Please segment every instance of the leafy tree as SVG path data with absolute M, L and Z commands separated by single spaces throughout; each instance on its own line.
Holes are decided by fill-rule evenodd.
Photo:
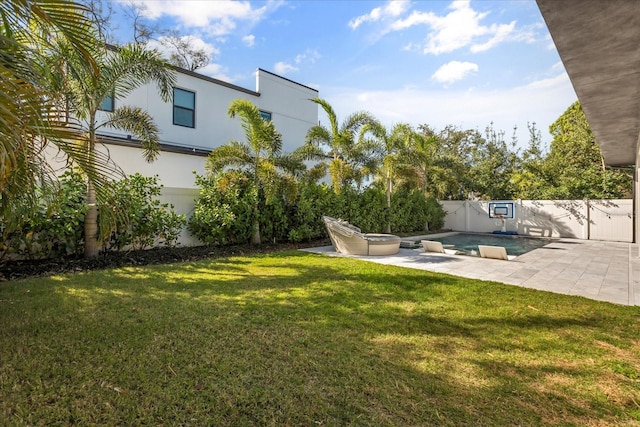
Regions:
M 468 187 L 475 195 L 485 199 L 502 200 L 512 199 L 514 193 L 511 179 L 517 163 L 517 154 L 515 150 L 516 141 L 514 137 L 510 146 L 504 141 L 504 132 L 494 130 L 492 123 L 485 129 L 485 139 L 478 133 L 473 134 L 472 143 L 470 147 L 470 167 L 468 173 Z
M 211 55 L 201 48 L 197 48 L 195 44 L 195 38 L 188 36 L 180 36 L 177 32 L 172 31 L 158 39 L 159 43 L 169 51 L 169 62 L 174 65 L 191 71 L 195 71 L 206 66 L 211 61 Z
M 471 163 L 470 147 L 477 132 L 469 130 L 460 130 L 450 124 L 441 131 L 437 132 L 427 125 L 421 125 L 403 154 L 406 158 L 405 163 L 409 167 L 403 171 L 410 189 L 412 186 L 420 188 L 424 195 L 432 195 L 438 199 L 457 199 L 466 198 L 468 194 L 469 180 L 468 174 Z
M 629 173 L 620 171 L 610 170 L 605 167 L 604 160 L 583 112 L 580 103 L 576 100 L 550 127 L 550 132 L 553 137 L 550 147 L 550 151 L 544 162 L 548 184 L 545 194 L 548 198 L 561 199 L 606 198 L 616 198 L 628 196 L 631 192 L 631 177 Z
M 113 26 L 112 21 L 114 14 L 113 6 L 111 0 L 78 0 L 86 9 L 85 13 L 93 23 L 94 27 L 98 33 L 98 40 L 104 40 L 110 43 L 114 43 L 115 41 L 113 34 Z
M 60 117 L 54 102 L 56 95 L 48 84 L 50 75 L 60 75 L 62 68 L 60 63 L 50 59 L 57 54 L 57 40 L 63 40 L 84 67 L 95 69 L 96 65 L 91 56 L 91 52 L 96 43 L 91 22 L 83 15 L 86 11 L 79 3 L 61 0 L 54 1 L 34 0 L 5 0 L 0 3 L 0 98 L 0 219 L 6 232 L 19 228 L 21 223 L 43 199 L 56 193 L 54 174 L 46 159 L 46 148 L 52 145 L 81 165 L 90 179 L 99 186 L 105 183 L 100 172 L 105 172 L 99 157 L 91 161 L 76 143 L 76 129 Z
M 149 113 L 141 109 L 122 105 L 118 106 L 110 112 L 105 111 L 106 119 L 102 122 L 98 113 L 103 102 L 110 97 L 117 106 L 117 100 L 125 97 L 138 87 L 151 82 L 156 82 L 162 100 L 170 101 L 175 80 L 174 72 L 166 61 L 162 59 L 157 51 L 147 50 L 136 44 L 125 46 L 116 50 L 109 50 L 102 46 L 95 47 L 91 53 L 98 67 L 84 67 L 73 51 L 65 51 L 63 42 L 60 49 L 63 54 L 59 59 L 65 63 L 66 70 L 61 79 L 53 82 L 59 84 L 59 89 L 64 95 L 64 100 L 70 114 L 80 120 L 82 125 L 82 148 L 90 159 L 95 159 L 99 140 L 98 135 L 99 129 L 107 127 L 123 130 L 133 135 L 140 143 L 143 149 L 143 155 L 146 161 L 153 161 L 158 154 L 158 129 Z M 98 206 L 96 202 L 96 190 L 91 180 L 87 186 L 87 203 L 89 207 L 85 221 L 85 256 L 92 257 L 98 255 Z M 106 230 L 110 227 L 101 227 Z
M 231 119 L 239 115 L 245 135 L 246 142 L 232 141 L 213 150 L 208 156 L 206 166 L 210 173 L 218 174 L 228 167 L 236 167 L 247 171 L 250 175 L 259 194 L 264 196 L 267 204 L 272 200 L 279 197 L 293 199 L 296 190 L 294 176 L 296 172 L 304 169 L 304 164 L 293 156 L 282 153 L 282 137 L 275 127 L 273 122 L 262 118 L 258 109 L 252 102 L 244 99 L 236 99 L 229 105 L 228 114 Z M 251 243 L 256 244 L 261 243 L 260 230 L 260 211 L 257 199 L 254 205 L 254 219 Z
M 340 193 L 344 187 L 352 184 L 361 185 L 365 177 L 372 172 L 375 165 L 374 147 L 367 143 L 365 139 L 357 137 L 360 130 L 364 125 L 374 123 L 374 119 L 368 112 L 357 112 L 349 115 L 340 126 L 336 114 L 328 102 L 318 97 L 310 100 L 321 106 L 329 118 L 329 128 L 322 125 L 314 125 L 307 133 L 305 143 L 297 152 L 303 159 L 318 161 L 320 166 L 330 173 L 333 188 L 336 193 Z
M 518 165 L 513 174 L 512 179 L 516 198 L 523 199 L 543 199 L 547 179 L 546 175 L 547 171 L 544 167 L 544 162 L 546 154 L 542 141 L 542 136 L 535 123 L 528 124 L 529 135 L 529 141 L 527 146 L 518 159 Z
M 125 16 L 130 20 L 133 32 L 132 36 L 135 43 L 146 45 L 151 40 L 155 39 L 157 34 L 161 34 L 164 32 L 158 23 L 152 24 L 144 17 L 144 12 L 146 8 L 146 4 L 136 3 L 130 0 L 126 5 L 124 12 Z
M 411 140 L 415 137 L 414 132 L 410 125 L 403 123 L 395 125 L 390 132 L 381 124 L 377 122 L 373 122 L 367 124 L 361 128 L 361 135 L 366 135 L 369 131 L 373 137 L 372 142 L 368 145 L 373 145 L 378 153 L 378 160 L 375 171 L 379 178 L 383 183 L 385 190 L 387 213 L 388 220 L 385 229 L 385 233 L 391 233 L 391 224 L 390 220 L 391 210 L 391 195 L 394 188 L 394 184 L 401 176 L 400 171 L 403 167 L 403 159 L 402 153 L 409 145 Z

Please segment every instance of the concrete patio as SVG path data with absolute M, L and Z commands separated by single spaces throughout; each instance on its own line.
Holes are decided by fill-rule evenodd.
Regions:
M 304 249 L 305 251 L 333 256 L 349 257 L 378 263 L 450 274 L 457 276 L 497 282 L 552 292 L 577 296 L 624 305 L 640 305 L 640 261 L 637 244 L 561 238 L 542 248 L 534 250 L 509 261 L 505 261 L 458 255 L 450 255 L 435 253 L 426 253 L 419 249 L 401 249 L 398 254 L 390 256 L 353 256 L 336 253 L 332 246 Z

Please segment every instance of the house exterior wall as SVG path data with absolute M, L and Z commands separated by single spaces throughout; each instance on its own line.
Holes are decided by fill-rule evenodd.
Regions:
M 159 200 L 163 203 L 171 203 L 176 213 L 190 217 L 194 209 L 194 201 L 199 195 L 194 173 L 205 174 L 206 155 L 212 150 L 232 140 L 246 141 L 240 118 L 228 118 L 228 107 L 233 100 L 240 98 L 249 100 L 261 110 L 270 113 L 274 125 L 282 135 L 283 152 L 291 152 L 303 144 L 308 129 L 318 123 L 318 106 L 309 100 L 318 96 L 319 91 L 258 68 L 256 72 L 256 90 L 251 90 L 185 70 L 177 70 L 176 87 L 195 93 L 195 124 L 193 128 L 173 124 L 173 103 L 162 101 L 155 84 L 143 85 L 125 98 L 115 100 L 115 109 L 123 105 L 141 108 L 149 113 L 158 127 L 161 149 L 159 157 L 152 163 L 145 162 L 140 144 L 125 132 L 109 128 L 100 128 L 98 132 L 101 142 L 96 149 L 106 154 L 127 176 L 138 172 L 144 176 L 158 176 L 159 182 L 163 187 Z M 51 149 L 47 155 L 54 170 L 60 174 L 68 166 L 66 158 L 61 152 Z M 202 244 L 185 229 L 180 234 L 179 244 L 187 246 Z M 99 110 L 97 120 L 101 124 L 108 119 L 107 113 Z
M 248 99 L 260 109 L 271 114 L 271 119 L 283 138 L 283 152 L 291 152 L 303 144 L 306 133 L 318 120 L 318 107 L 310 99 L 318 96 L 318 91 L 258 68 L 256 72 L 256 91 L 250 90 L 191 72 L 178 71 L 176 87 L 195 93 L 195 127 L 191 128 L 173 124 L 173 103 L 162 101 L 154 83 L 142 86 L 125 98 L 115 100 L 115 106 L 126 105 L 140 108 L 150 113 L 160 130 L 160 143 L 165 147 L 180 149 L 181 153 L 162 151 L 158 160 L 150 164 L 145 164 L 139 148 L 118 146 L 109 143 L 105 144 L 115 162 L 128 174 L 139 172 L 146 176 L 159 175 L 161 183 L 167 187 L 180 188 L 195 188 L 192 170 L 204 173 L 205 154 L 215 148 L 234 140 L 246 141 L 239 117 L 232 119 L 226 114 L 230 103 L 237 98 Z M 127 133 L 104 127 L 98 131 L 102 136 L 120 138 L 126 145 Z M 106 119 L 106 113 L 99 112 L 99 121 Z

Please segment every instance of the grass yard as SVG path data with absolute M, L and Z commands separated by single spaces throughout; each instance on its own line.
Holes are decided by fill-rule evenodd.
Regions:
M 2 425 L 152 425 L 431 426 L 555 425 L 600 426 L 640 425 L 640 308 L 618 306 L 586 299 L 353 260 L 290 251 L 280 253 L 157 266 L 98 271 L 0 283 L 0 417 Z

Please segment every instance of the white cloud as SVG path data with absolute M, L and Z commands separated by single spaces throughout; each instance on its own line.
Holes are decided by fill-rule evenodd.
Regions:
M 399 16 L 405 12 L 409 8 L 410 4 L 408 0 L 390 0 L 383 8 L 377 7 L 373 9 L 367 14 L 359 16 L 351 20 L 348 25 L 355 30 L 361 25 L 366 22 L 374 22 L 382 20 L 386 18 L 394 18 Z
M 478 65 L 474 63 L 468 62 L 452 61 L 441 66 L 432 76 L 433 79 L 439 82 L 446 83 L 452 83 L 456 81 L 461 80 L 471 73 L 478 71 Z
M 202 50 L 206 53 L 212 57 L 219 54 L 220 50 L 212 44 L 208 43 L 201 38 L 197 36 L 193 35 L 185 35 L 178 38 L 188 43 L 192 48 Z M 149 40 L 149 47 L 154 48 L 167 55 L 176 50 L 161 43 L 168 38 L 163 36 L 158 38 L 158 40 Z
M 549 78 L 538 80 L 528 84 L 527 88 L 534 90 L 552 88 L 557 86 L 563 83 L 570 82 L 570 80 L 566 72 L 561 73 L 563 74 L 558 74 L 557 76 Z M 556 69 L 555 64 L 552 68 Z
M 479 24 L 488 14 L 488 12 L 480 13 L 473 10 L 470 6 L 469 1 L 453 2 L 450 8 L 453 10 L 445 16 L 434 16 L 427 22 L 433 31 L 428 35 L 424 51 L 425 54 L 432 53 L 437 54 L 450 52 L 472 44 L 473 40 L 479 37 L 487 36 L 499 37 L 503 41 L 515 25 L 515 21 L 508 25 L 493 25 L 489 27 Z
M 321 96 L 333 106 L 340 120 L 356 111 L 365 110 L 370 112 L 388 127 L 403 121 L 412 125 L 427 124 L 439 130 L 448 125 L 454 125 L 464 129 L 477 129 L 482 131 L 493 121 L 495 130 L 505 130 L 510 137 L 512 127 L 518 126 L 517 136 L 520 146 L 525 146 L 528 140 L 527 122 L 536 122 L 545 140 L 550 142 L 551 138 L 548 132 L 548 126 L 556 120 L 577 98 L 566 72 L 551 78 L 504 90 L 449 90 L 421 90 L 414 87 L 383 91 L 363 91 L 351 88 L 321 87 Z
M 307 49 L 304 53 L 296 55 L 295 60 L 294 60 L 296 64 L 300 64 L 304 62 L 309 62 L 313 64 L 314 63 L 321 57 L 320 53 L 316 50 L 312 49 Z
M 220 64 L 210 63 L 208 65 L 200 69 L 196 70 L 197 73 L 212 77 L 229 83 L 233 83 L 235 79 L 233 79 L 226 74 L 226 68 Z
M 284 75 L 289 73 L 292 72 L 298 71 L 298 68 L 288 63 L 280 61 L 281 62 L 277 62 L 274 66 L 274 69 L 277 74 Z
M 414 11 L 408 16 L 391 22 L 386 29 L 382 30 L 382 34 L 394 31 L 402 31 L 418 25 L 426 25 L 431 29 L 422 47 L 423 53 L 436 55 L 451 52 L 469 46 L 472 52 L 480 52 L 485 51 L 508 39 L 531 41 L 532 37 L 531 28 L 521 32 L 515 30 L 516 21 L 505 24 L 482 25 L 481 21 L 487 17 L 489 12 L 478 12 L 471 7 L 469 0 L 453 1 L 449 7 L 451 11 L 445 15 L 439 16 L 432 12 Z M 416 46 L 412 43 L 407 46 Z
M 244 44 L 249 47 L 253 47 L 255 44 L 255 36 L 253 35 L 248 35 L 241 38 Z
M 298 71 L 299 69 L 296 65 L 298 66 L 303 64 L 308 63 L 314 64 L 321 56 L 317 50 L 311 49 L 306 49 L 303 53 L 296 55 L 293 62 L 296 64 L 294 65 L 290 63 L 282 61 L 278 62 L 274 65 L 274 69 L 277 74 L 285 75 L 286 74 Z
M 472 53 L 476 53 L 486 51 L 506 40 L 513 33 L 515 26 L 515 21 L 513 21 L 509 24 L 493 25 L 492 24 L 490 32 L 495 35 L 490 39 L 484 43 L 480 44 L 473 44 L 470 49 Z
M 235 29 L 238 21 L 257 22 L 263 18 L 266 14 L 278 8 L 283 3 L 279 1 L 268 2 L 262 7 L 254 8 L 249 1 L 218 0 L 214 1 L 174 0 L 129 0 L 135 5 L 142 8 L 145 16 L 154 20 L 166 16 L 178 19 L 184 27 L 191 28 L 195 27 L 205 29 L 213 35 L 224 35 Z M 118 0 L 124 3 L 126 0 Z

